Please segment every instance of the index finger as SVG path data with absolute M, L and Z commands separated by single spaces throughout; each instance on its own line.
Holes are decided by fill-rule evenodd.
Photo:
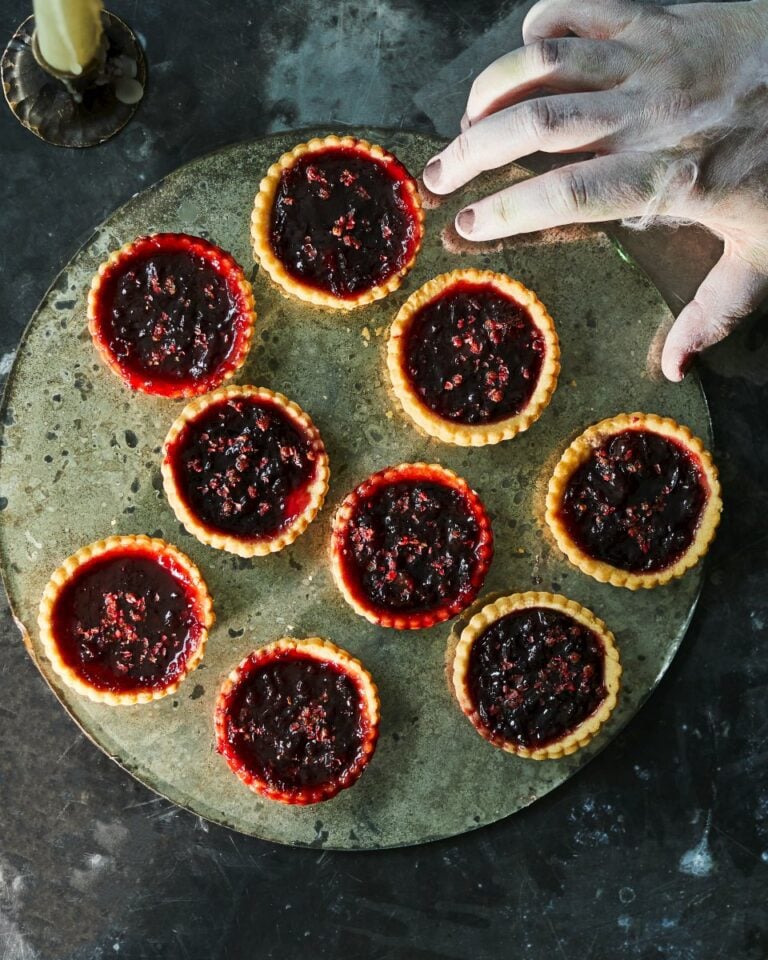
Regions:
M 598 92 L 543 97 L 521 103 L 481 120 L 466 130 L 427 164 L 423 176 L 428 189 L 439 194 L 450 193 L 482 172 L 500 167 L 537 151 L 554 152 L 574 152 L 604 145 L 610 136 L 624 128 L 629 116 L 623 94 Z
M 659 175 L 659 161 L 648 153 L 609 155 L 565 166 L 522 181 L 497 193 L 476 201 L 458 213 L 455 223 L 458 233 L 467 240 L 481 242 L 576 223 L 600 222 L 646 214 L 655 197 Z M 665 213 L 660 206 L 657 213 Z
M 543 86 L 558 90 L 577 90 L 582 91 L 607 89 L 626 79 L 631 69 L 629 50 L 619 43 L 576 38 L 544 39 L 517 49 L 500 57 L 481 72 L 473 83 L 467 103 L 466 117 L 470 124 L 493 112 L 513 104 L 532 91 Z

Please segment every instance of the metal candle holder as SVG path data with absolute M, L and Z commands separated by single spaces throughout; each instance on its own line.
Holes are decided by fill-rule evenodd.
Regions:
M 142 49 L 135 35 L 123 21 L 113 14 L 103 11 L 101 15 L 103 28 L 102 45 L 99 55 L 78 76 L 53 69 L 41 57 L 35 37 L 34 15 L 27 18 L 16 31 L 5 50 L 0 63 L 3 90 L 9 106 L 20 123 L 46 142 L 65 147 L 88 147 L 104 142 L 118 132 L 133 116 L 143 95 L 146 84 L 146 65 Z

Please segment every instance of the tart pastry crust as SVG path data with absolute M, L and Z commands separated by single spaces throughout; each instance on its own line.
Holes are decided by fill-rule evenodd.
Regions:
M 599 581 L 633 590 L 657 587 L 681 576 L 705 555 L 714 537 L 722 509 L 722 502 L 717 468 L 702 442 L 686 427 L 669 418 L 636 412 L 606 419 L 588 428 L 565 451 L 555 469 L 548 486 L 545 518 L 559 548 L 581 571 Z M 656 434 L 673 442 L 689 456 L 699 471 L 699 479 L 704 495 L 704 503 L 691 541 L 682 554 L 667 566 L 649 573 L 624 569 L 590 555 L 574 540 L 562 515 L 563 501 L 573 474 L 591 458 L 595 451 L 613 436 L 633 429 Z
M 188 398 L 204 394 L 231 378 L 244 363 L 251 345 L 256 316 L 252 289 L 241 268 L 231 255 L 207 240 L 182 233 L 159 233 L 139 237 L 113 252 L 100 266 L 92 281 L 87 308 L 89 330 L 94 344 L 103 361 L 132 389 L 168 398 Z M 222 347 L 223 355 L 219 362 L 203 374 L 189 371 L 176 379 L 152 369 L 155 360 L 148 357 L 146 365 L 117 355 L 105 322 L 111 308 L 106 299 L 108 286 L 134 264 L 140 265 L 144 258 L 166 254 L 170 248 L 172 255 L 193 257 L 204 262 L 211 272 L 225 288 L 235 311 L 233 318 L 225 317 L 225 324 L 232 327 L 231 343 Z M 151 340 L 159 352 L 175 353 L 178 345 L 171 334 L 167 342 L 162 327 L 169 322 L 160 304 L 157 311 L 158 330 L 152 332 Z M 176 297 L 175 285 L 170 291 L 163 290 L 155 276 L 147 280 L 156 286 L 157 295 L 166 299 Z M 146 313 L 145 297 L 141 296 L 141 313 Z M 208 299 L 217 294 L 208 290 Z M 204 292 L 201 296 L 208 303 Z
M 377 688 L 370 674 L 359 661 L 330 641 L 316 637 L 301 639 L 284 637 L 251 653 L 226 678 L 218 696 L 215 713 L 216 746 L 233 772 L 252 791 L 271 800 L 289 804 L 306 805 L 330 799 L 342 790 L 353 785 L 360 776 L 374 753 L 379 733 L 380 702 Z M 233 702 L 240 687 L 254 671 L 271 663 L 299 659 L 332 665 L 342 675 L 351 680 L 357 694 L 359 713 L 356 736 L 359 741 L 354 750 L 355 757 L 339 771 L 320 783 L 298 783 L 277 785 L 277 778 L 255 769 L 238 752 L 237 745 L 233 742 L 237 734 L 232 721 Z M 333 732 L 321 721 L 321 731 L 313 733 L 309 727 L 304 735 L 321 743 Z M 301 724 L 301 717 L 292 718 L 291 726 Z M 311 702 L 306 708 L 309 713 L 313 706 Z
M 493 556 L 493 537 L 490 520 L 478 494 L 470 488 L 466 481 L 453 472 L 439 465 L 422 463 L 405 463 L 374 473 L 349 494 L 339 507 L 333 522 L 331 549 L 332 572 L 337 586 L 347 603 L 361 616 L 379 626 L 398 629 L 425 629 L 454 616 L 473 602 L 482 586 Z M 474 543 L 471 548 L 472 566 L 468 581 L 455 595 L 448 595 L 426 610 L 390 609 L 378 605 L 368 596 L 357 581 L 359 573 L 351 556 L 350 540 L 358 524 L 358 513 L 369 500 L 375 500 L 377 494 L 401 483 L 435 485 L 458 494 L 462 502 L 462 518 L 474 527 Z M 417 520 L 414 530 L 404 537 L 413 543 L 417 550 L 434 545 L 434 531 L 429 531 L 425 538 L 430 543 L 421 543 Z M 397 578 L 398 557 L 395 553 L 390 579 Z M 438 556 L 433 559 L 433 564 L 443 563 L 445 558 Z M 441 513 L 449 508 L 443 503 Z
M 488 605 L 475 614 L 461 633 L 453 658 L 452 685 L 460 706 L 479 734 L 495 746 L 522 757 L 536 760 L 555 759 L 571 754 L 588 743 L 610 716 L 617 702 L 622 670 L 613 635 L 606 625 L 589 610 L 576 602 L 556 594 L 532 591 L 503 597 Z M 548 609 L 562 614 L 588 629 L 599 639 L 603 652 L 603 686 L 605 695 L 590 715 L 555 739 L 535 748 L 505 739 L 495 734 L 482 721 L 470 686 L 470 662 L 474 643 L 493 625 L 503 617 L 531 608 Z
M 424 230 L 424 215 L 417 185 L 396 157 L 380 146 L 349 136 L 341 137 L 332 135 L 324 138 L 315 138 L 282 155 L 269 169 L 256 196 L 251 219 L 251 234 L 254 256 L 272 280 L 287 294 L 320 307 L 342 310 L 349 310 L 385 297 L 400 287 L 403 279 L 413 266 L 422 242 Z M 337 294 L 330 290 L 304 281 L 289 271 L 276 253 L 271 240 L 273 209 L 284 173 L 294 167 L 301 159 L 311 155 L 329 154 L 335 151 L 351 151 L 389 170 L 393 179 L 400 184 L 412 223 L 413 236 L 408 248 L 405 260 L 390 274 L 355 293 Z M 335 224 L 329 223 L 329 233 Z
M 529 427 L 538 418 L 549 403 L 556 387 L 560 368 L 560 354 L 559 343 L 553 320 L 545 307 L 534 293 L 515 280 L 505 275 L 486 270 L 459 269 L 436 277 L 414 292 L 402 306 L 391 328 L 388 342 L 387 363 L 393 389 L 406 414 L 428 434 L 442 441 L 463 446 L 478 446 L 498 443 L 512 438 Z M 452 290 L 470 295 L 474 287 L 478 291 L 492 291 L 524 309 L 543 342 L 543 353 L 534 388 L 522 408 L 500 419 L 483 422 L 471 423 L 443 416 L 426 403 L 419 393 L 408 371 L 408 355 L 409 337 L 415 319 L 427 307 L 450 294 Z M 490 370 L 490 389 L 502 394 L 497 374 Z M 451 382 L 446 381 L 451 390 L 455 390 Z M 476 339 L 476 350 L 481 348 Z
M 166 496 L 177 518 L 191 535 L 209 546 L 245 557 L 263 556 L 283 549 L 299 537 L 313 520 L 323 505 L 328 488 L 330 473 L 328 457 L 319 431 L 305 411 L 283 395 L 263 387 L 230 385 L 217 390 L 188 404 L 170 427 L 164 445 L 164 455 L 161 468 Z M 184 438 L 189 427 L 195 425 L 206 411 L 234 400 L 256 400 L 276 409 L 305 441 L 307 453 L 314 465 L 314 469 L 305 486 L 301 487 L 304 504 L 299 513 L 289 522 L 275 531 L 253 536 L 220 530 L 199 515 L 184 494 L 182 479 L 175 464 L 175 451 Z
M 84 546 L 66 560 L 53 574 L 43 593 L 38 614 L 38 625 L 43 649 L 54 671 L 71 689 L 93 701 L 114 705 L 127 705 L 150 702 L 175 692 L 184 678 L 199 665 L 203 657 L 209 632 L 215 620 L 211 596 L 197 566 L 184 554 L 175 547 L 163 540 L 142 535 L 113 536 Z M 103 689 L 90 683 L 68 663 L 63 651 L 61 637 L 57 636 L 56 619 L 57 604 L 76 577 L 85 567 L 100 558 L 119 557 L 125 555 L 153 560 L 173 572 L 174 577 L 184 582 L 184 588 L 199 628 L 195 644 L 187 654 L 183 669 L 177 677 L 166 685 L 141 689 L 139 684 L 135 690 L 115 690 Z

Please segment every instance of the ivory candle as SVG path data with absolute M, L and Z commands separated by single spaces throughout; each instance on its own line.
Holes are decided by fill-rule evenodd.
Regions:
M 79 75 L 97 56 L 101 42 L 102 30 L 101 18 L 102 0 L 33 0 L 37 42 L 42 59 L 54 70 Z

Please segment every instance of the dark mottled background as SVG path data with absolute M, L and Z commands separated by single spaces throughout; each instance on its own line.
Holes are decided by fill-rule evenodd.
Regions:
M 280 848 L 216 828 L 148 793 L 81 736 L 40 679 L 4 605 L 0 630 L 0 959 L 27 960 L 304 958 L 425 960 L 493 957 L 664 960 L 765 960 L 768 950 L 768 657 L 764 648 L 768 618 L 768 345 L 763 317 L 755 317 L 699 365 L 711 403 L 726 504 L 724 524 L 708 563 L 708 579 L 688 637 L 663 683 L 628 729 L 575 779 L 515 818 L 460 839 L 408 850 L 356 855 Z M 100 220 L 118 204 L 188 159 L 223 144 L 283 128 L 317 123 L 386 125 L 452 134 L 472 77 L 480 66 L 517 42 L 524 4 L 486 0 L 285 0 L 281 3 L 202 0 L 145 4 L 115 0 L 111 7 L 140 31 L 149 58 L 151 87 L 137 117 L 115 141 L 98 149 L 68 153 L 39 143 L 0 108 L 0 371 L 5 378 L 24 325 L 50 281 Z M 716 251 L 715 243 L 697 231 L 654 231 L 625 238 L 676 308 L 686 301 Z M 28 15 L 29 2 L 4 0 L 0 6 L 0 42 Z

